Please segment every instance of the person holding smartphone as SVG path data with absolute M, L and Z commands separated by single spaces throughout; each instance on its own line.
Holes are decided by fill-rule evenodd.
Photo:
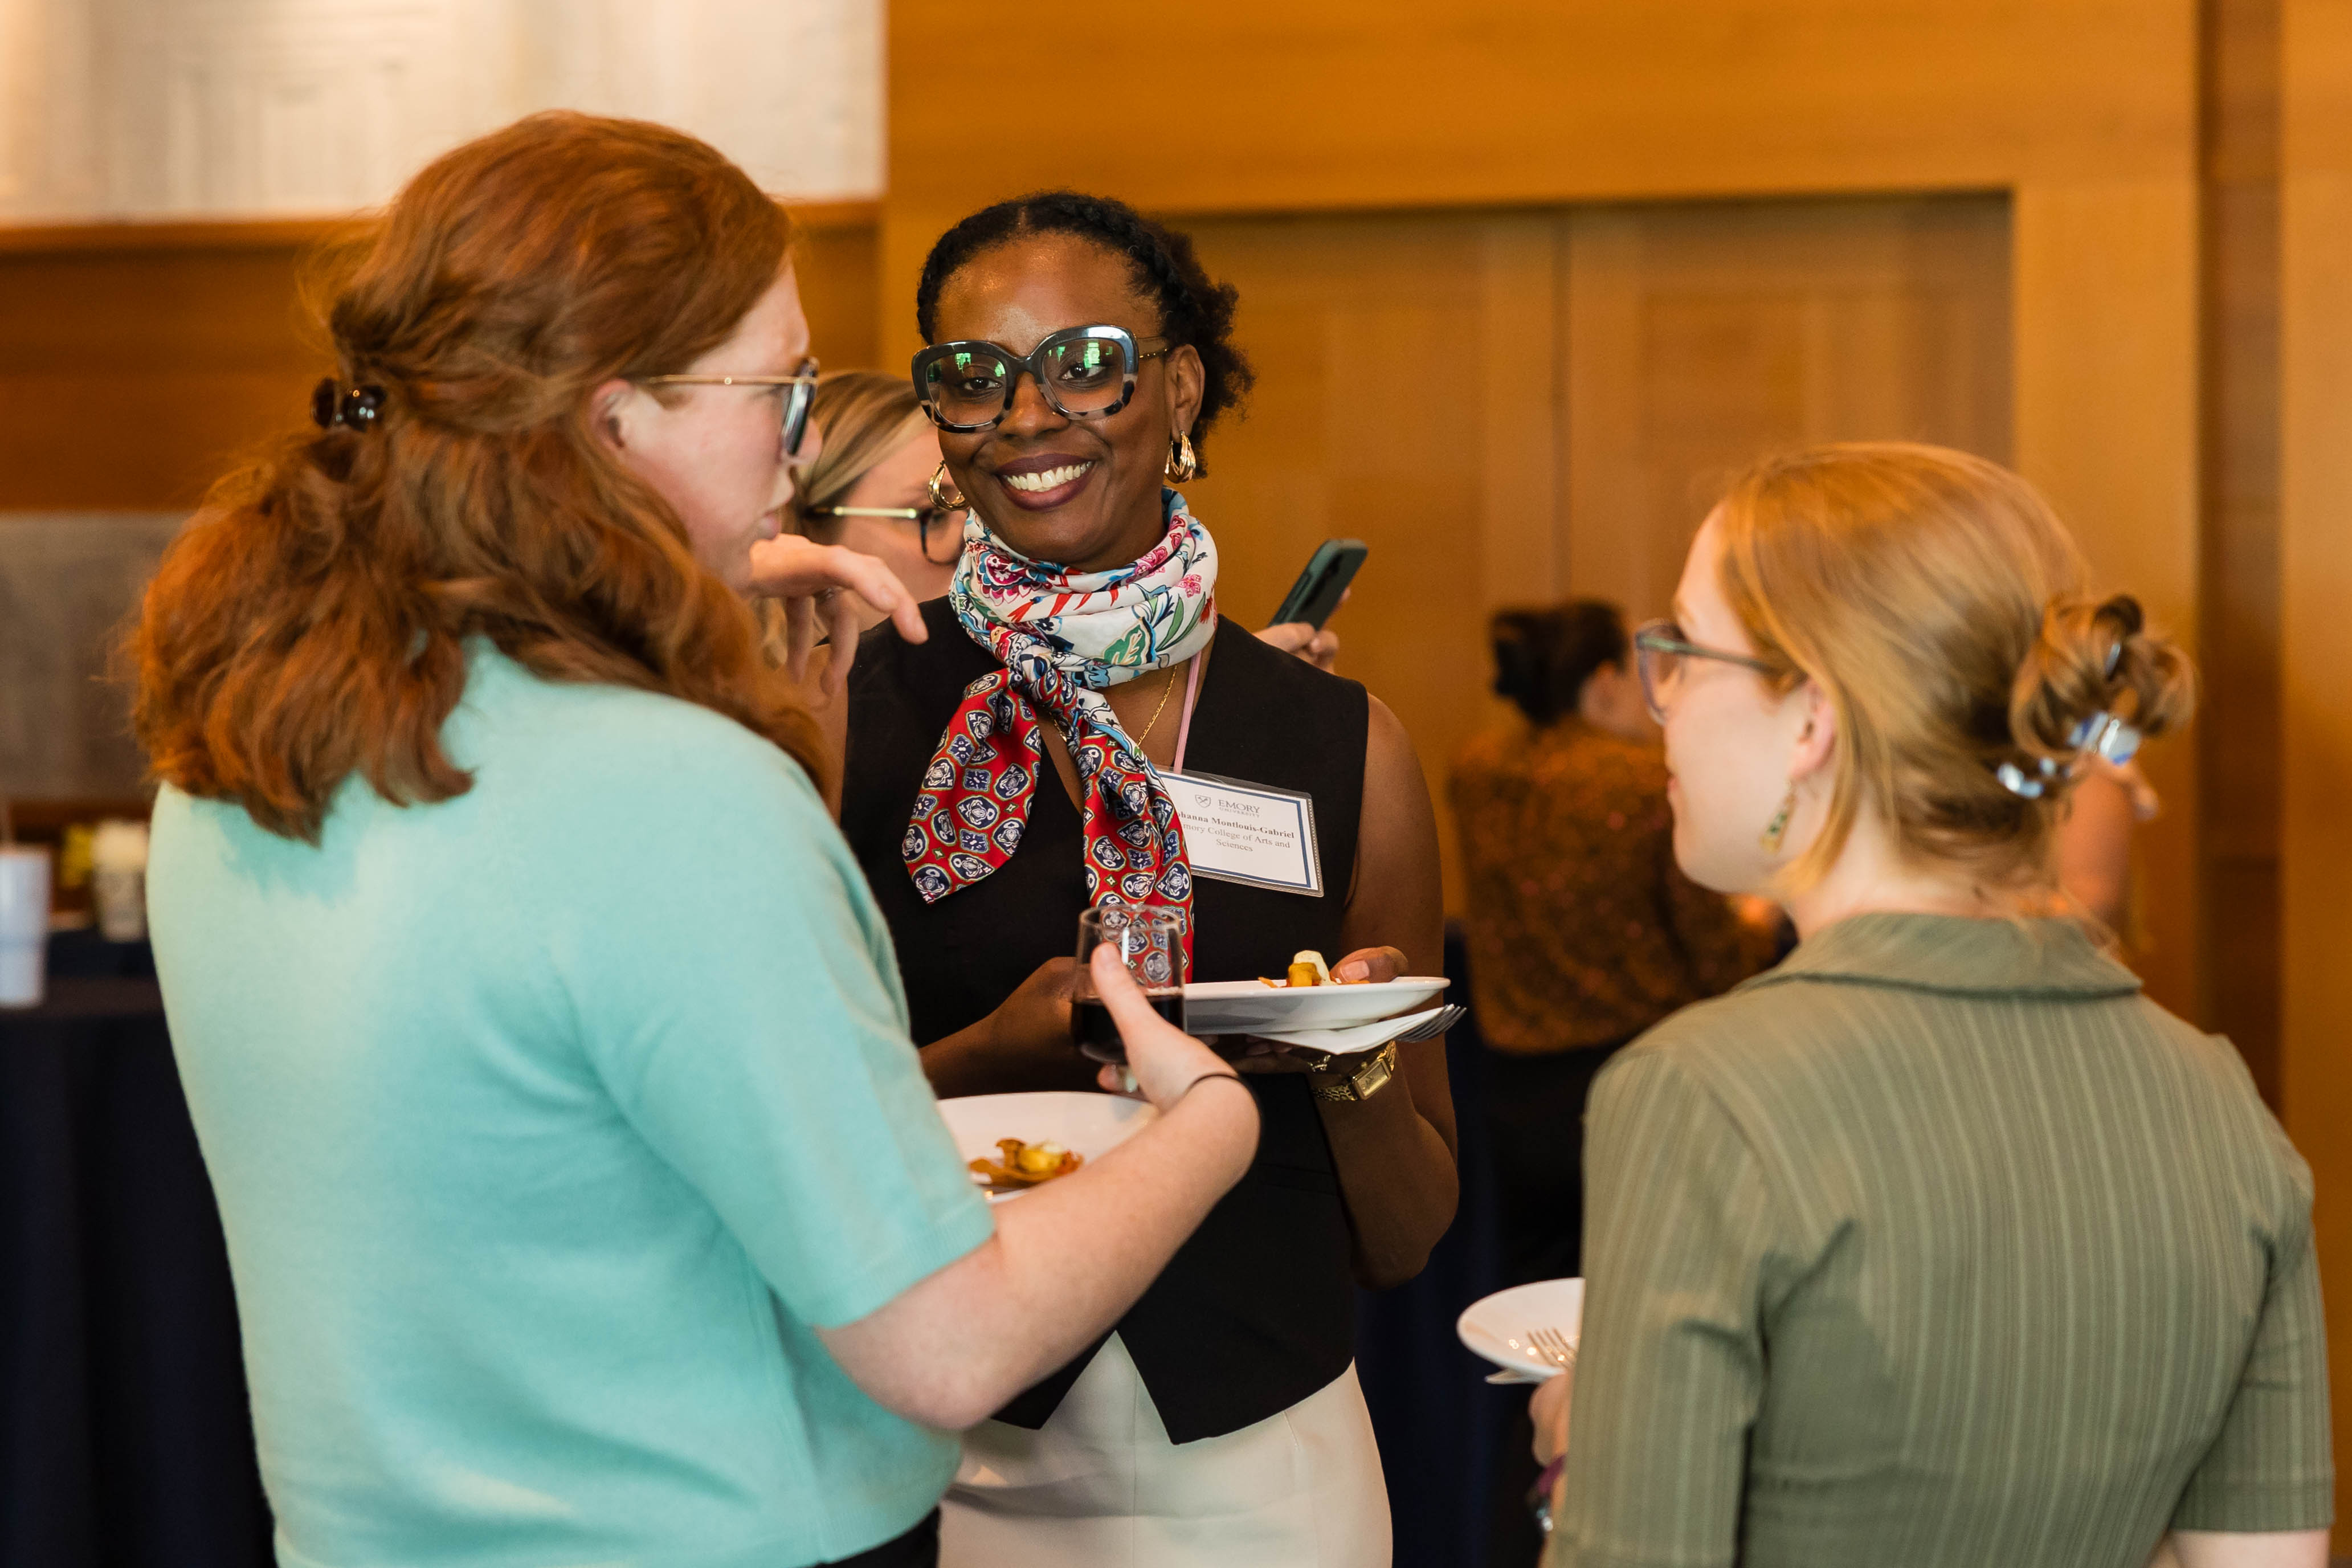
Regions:
M 1433 811 L 1409 739 L 1384 704 L 1218 616 L 1215 541 L 1177 488 L 1197 472 L 1200 443 L 1248 384 L 1229 331 L 1235 295 L 1208 280 L 1186 240 L 1108 199 L 1061 193 L 1006 202 L 964 219 L 938 241 L 921 274 L 915 384 L 940 434 L 940 500 L 972 509 L 954 589 L 923 608 L 924 640 L 879 626 L 862 643 L 851 672 L 844 826 L 889 925 L 927 1071 L 941 1095 L 1091 1086 L 1095 1071 L 1069 1038 L 1070 942 L 1081 910 L 1119 901 L 1182 912 L 1195 981 L 1280 974 L 1300 949 L 1333 955 L 1341 979 L 1435 972 L 1443 921 Z M 1355 1071 L 1314 1073 L 1270 1048 L 1242 1059 L 1265 1128 L 1257 1162 L 1116 1330 L 971 1433 L 943 1521 L 943 1562 L 1034 1565 L 1386 1563 L 1390 1535 L 1378 1455 L 1352 1366 L 1354 1288 L 1411 1278 L 1452 1219 L 1454 1131 L 1441 1040 L 1386 1048 Z M 1164 775 L 1193 771 L 1312 802 L 1317 884 L 1283 889 L 1195 875 Z

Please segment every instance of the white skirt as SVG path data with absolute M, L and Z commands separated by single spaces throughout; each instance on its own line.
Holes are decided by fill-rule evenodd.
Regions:
M 1285 1412 L 1229 1434 L 1175 1446 L 1118 1335 L 1112 1334 L 1042 1429 L 1034 1432 L 991 1420 L 965 1434 L 960 1473 L 942 1503 L 940 1568 L 1389 1568 L 1391 1552 L 1390 1516 L 1376 1441 L 1354 1368 Z

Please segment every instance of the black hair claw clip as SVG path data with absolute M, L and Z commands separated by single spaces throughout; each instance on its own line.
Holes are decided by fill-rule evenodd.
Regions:
M 312 389 L 311 408 L 313 419 L 323 430 L 342 427 L 363 433 L 374 428 L 386 399 L 382 386 L 362 384 L 343 391 L 332 377 L 323 379 Z

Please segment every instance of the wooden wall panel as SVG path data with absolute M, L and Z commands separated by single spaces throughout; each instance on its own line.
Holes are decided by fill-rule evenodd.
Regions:
M 2168 178 L 2116 182 L 2043 183 L 2021 187 L 2014 205 L 2017 468 L 2043 489 L 2083 544 L 2097 579 L 2137 594 L 2155 624 L 2195 651 L 2200 625 L 2199 592 L 2198 195 L 2193 180 Z M 2197 932 L 2200 878 L 2194 835 L 2200 813 L 2195 732 L 2149 747 L 2145 770 L 2166 801 L 2166 813 L 2137 837 L 2144 944 L 2133 956 L 2152 996 L 2183 1016 L 2198 1016 L 2203 990 Z
M 0 510 L 165 509 L 190 507 L 241 448 L 307 416 L 309 388 L 332 363 L 296 294 L 300 259 L 334 229 L 316 224 L 224 224 L 0 231 Z M 876 363 L 877 268 L 874 210 L 864 206 L 812 209 L 803 215 L 803 291 L 820 358 L 836 367 Z
M 976 148 L 968 95 L 944 83 L 1033 79 L 1040 50 L 1027 29 L 974 26 L 969 8 L 943 0 L 899 0 L 889 8 L 890 201 L 936 208 L 1063 182 L 1116 192 L 1147 207 L 1187 211 L 1510 204 L 1756 193 L 1989 188 L 2020 178 L 2152 174 L 2182 167 L 2193 121 L 2193 6 L 2185 0 L 1683 0 L 1674 5 L 1629 5 L 1621 0 L 1286 0 L 1283 5 L 1204 0 L 1176 15 L 1153 6 L 1101 6 L 1086 16 L 1085 51 L 1136 74 L 1136 83 L 1097 123 L 1066 119 L 1068 104 Z
M 1220 605 L 1244 626 L 1264 625 L 1317 544 L 1328 535 L 1363 538 L 1372 552 L 1336 626 L 1344 639 L 1342 668 L 1390 704 L 1412 736 L 1441 809 L 1448 760 L 1487 711 L 1484 619 L 1489 595 L 1517 588 L 1511 527 L 1489 527 L 1495 509 L 1518 510 L 1549 478 L 1549 399 L 1527 397 L 1495 368 L 1541 371 L 1544 345 L 1496 335 L 1511 300 L 1550 290 L 1549 247 L 1531 256 L 1524 220 L 1456 216 L 1207 222 L 1192 227 L 1206 266 L 1243 291 L 1239 334 L 1260 378 L 1246 417 L 1219 428 L 1205 447 L 1211 472 L 1185 490 L 1220 544 Z M 1490 469 L 1489 450 L 1515 432 L 1523 443 Z M 1548 505 L 1532 528 L 1539 542 L 1550 536 Z M 1449 819 L 1441 837 L 1450 869 L 1455 839 Z
M 0 251 L 0 509 L 180 509 L 193 504 L 239 447 L 306 416 L 308 390 L 330 362 L 306 336 L 296 294 L 296 259 L 311 235 L 264 232 L 248 237 L 197 231 L 180 247 L 114 248 L 107 237 Z
M 2281 850 L 2283 893 L 2282 1090 L 2286 1124 L 2317 1179 L 2316 1225 L 2334 1362 L 2342 1368 L 2352 1341 L 2352 1054 L 2346 1043 L 2352 1022 L 2352 0 L 2284 0 L 2284 24 L 2281 334 L 2284 798 Z M 2339 1551 L 2352 1536 L 2352 1398 L 2339 1391 L 2336 1426 Z
M 1834 437 L 1916 435 L 2005 456 L 2009 446 L 2008 219 L 1997 197 L 1659 207 L 1570 215 L 1513 213 L 1207 220 L 1190 226 L 1212 271 L 1242 289 L 1239 334 L 1261 377 L 1248 417 L 1215 434 L 1213 477 L 1191 488 L 1224 557 L 1220 597 L 1245 623 L 1263 619 L 1316 542 L 1328 534 L 1365 537 L 1374 552 L 1339 625 L 1346 668 L 1393 706 L 1415 738 L 1434 786 L 1461 742 L 1492 715 L 1486 613 L 1575 592 L 1615 597 L 1636 616 L 1663 610 L 1687 541 L 1724 471 L 1778 444 Z
M 2282 807 L 2279 355 L 2280 0 L 2208 0 L 2202 67 L 2202 296 L 2200 663 L 2207 698 L 2200 717 L 2200 902 L 2198 937 L 2205 955 L 2202 1020 L 2234 1042 L 2271 1104 L 2279 1106 L 2280 816 Z
M 1907 438 L 1937 441 L 2007 460 L 2011 447 L 2009 216 L 2000 197 L 1704 205 L 1590 210 L 1569 217 L 1561 360 L 1569 366 L 1567 556 L 1569 590 L 1616 600 L 1636 619 L 1665 614 L 1692 535 L 1729 475 L 1771 450 L 1829 439 Z

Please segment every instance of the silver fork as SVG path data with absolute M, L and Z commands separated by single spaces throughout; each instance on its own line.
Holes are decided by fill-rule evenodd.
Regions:
M 1564 1371 L 1573 1370 L 1577 1360 L 1577 1346 L 1570 1342 L 1559 1329 L 1547 1327 L 1531 1330 L 1528 1334 L 1528 1341 L 1536 1353 Z
M 1467 1008 L 1459 1005 L 1447 1005 L 1432 1017 L 1394 1038 L 1400 1043 L 1416 1042 L 1434 1037 L 1447 1031 L 1466 1016 Z

